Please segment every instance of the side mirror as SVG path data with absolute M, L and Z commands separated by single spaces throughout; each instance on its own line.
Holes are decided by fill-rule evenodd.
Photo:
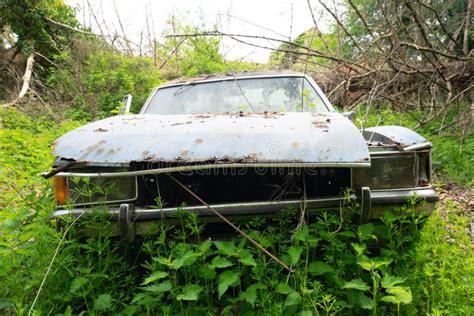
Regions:
M 118 113 L 118 115 L 121 115 L 130 113 L 131 106 L 133 97 L 132 96 L 131 94 L 126 94 L 122 99 L 123 106 L 120 109 Z
M 356 117 L 356 113 L 355 111 L 351 111 L 349 112 L 343 112 L 342 115 L 346 117 L 353 122 L 355 121 Z

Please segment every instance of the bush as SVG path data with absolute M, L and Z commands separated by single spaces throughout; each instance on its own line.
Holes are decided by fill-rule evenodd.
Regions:
M 63 102 L 72 102 L 72 105 L 67 113 L 70 117 L 88 119 L 99 116 L 100 117 L 110 116 L 112 111 L 121 106 L 121 101 L 123 96 L 130 93 L 133 97 L 131 112 L 138 112 L 153 88 L 161 82 L 159 70 L 153 64 L 151 58 L 128 56 L 102 50 L 97 50 L 89 55 L 82 66 L 77 65 L 73 58 L 65 57 L 65 61 L 70 67 L 60 70 L 55 70 L 48 79 L 49 85 Z
M 94 104 L 102 114 L 107 115 L 113 110 L 120 106 L 120 103 L 123 96 L 129 93 L 133 95 L 132 112 L 138 112 L 153 88 L 161 82 L 159 70 L 153 66 L 152 59 L 144 57 L 133 57 L 107 52 L 99 52 L 92 55 L 87 59 L 82 81 L 86 89 L 84 95 L 85 100 Z

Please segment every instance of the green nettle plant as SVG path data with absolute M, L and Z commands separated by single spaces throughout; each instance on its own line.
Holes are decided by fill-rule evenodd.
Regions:
M 405 219 L 392 215 L 387 215 L 390 225 L 373 223 L 358 225 L 328 212 L 308 219 L 306 224 L 294 230 L 295 224 L 293 219 L 298 218 L 298 212 L 293 209 L 284 210 L 270 222 L 262 218 L 256 218 L 240 223 L 242 229 L 292 268 L 294 272 L 290 273 L 239 237 L 216 240 L 202 238 L 203 227 L 193 213 L 186 213 L 185 208 L 177 214 L 178 225 L 171 226 L 165 223 L 156 228 L 160 233 L 157 238 L 151 237 L 144 242 L 142 249 L 150 258 L 144 265 L 148 272 L 128 309 L 134 312 L 173 314 L 185 311 L 189 313 L 254 314 L 260 313 L 313 315 L 352 312 L 371 310 L 374 315 L 387 312 L 400 313 L 402 306 L 412 302 L 412 294 L 403 277 L 393 275 L 393 256 L 400 245 L 395 243 L 401 235 L 396 227 L 400 227 Z M 392 242 L 385 241 L 377 257 L 371 253 L 371 246 L 382 238 L 381 232 L 390 236 Z
M 344 314 L 377 315 L 411 313 L 436 310 L 414 305 L 414 294 L 423 299 L 425 294 L 432 301 L 437 300 L 434 284 L 441 284 L 432 277 L 442 272 L 433 267 L 422 269 L 428 288 L 413 293 L 410 275 L 413 265 L 408 258 L 418 251 L 414 247 L 423 233 L 419 229 L 422 219 L 414 214 L 414 203 L 407 203 L 400 216 L 396 211 L 386 213 L 380 222 L 358 225 L 350 221 L 350 213 L 357 213 L 357 205 L 349 206 L 342 213 L 326 212 L 306 218 L 305 225 L 296 225 L 299 211 L 291 208 L 283 210 L 272 220 L 257 217 L 238 223 L 244 231 L 292 268 L 290 273 L 238 235 L 215 236 L 208 231 L 195 214 L 187 212 L 183 205 L 172 224 L 162 221 L 154 227 L 155 234 L 143 237 L 138 244 L 126 245 L 113 235 L 113 226 L 104 215 L 105 205 L 98 205 L 91 218 L 82 218 L 71 227 L 75 219 L 67 219 L 55 230 L 46 233 L 58 242 L 66 228 L 70 228 L 43 287 L 34 310 L 41 312 L 53 311 L 71 314 L 83 311 L 93 314 L 162 314 L 169 315 L 182 314 L 197 315 L 218 314 L 227 315 L 240 314 L 311 315 Z M 33 285 L 9 301 L 7 309 L 21 315 L 28 312 L 50 258 L 36 270 Z M 78 190 L 90 198 L 101 191 L 86 181 Z M 472 290 L 466 289 L 459 295 L 468 295 Z M 39 239 L 35 247 L 45 244 Z M 417 266 L 422 265 L 421 258 L 417 258 Z M 86 238 L 85 231 L 94 233 Z M 41 253 L 33 252 L 33 256 L 40 257 Z M 28 265 L 34 272 L 34 263 Z M 31 275 L 24 270 L 23 276 Z

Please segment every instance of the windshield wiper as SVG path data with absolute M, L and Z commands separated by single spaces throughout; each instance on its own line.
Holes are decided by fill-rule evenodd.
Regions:
M 196 85 L 196 83 L 194 82 L 187 82 L 182 85 L 174 92 L 173 96 L 176 96 L 188 91 Z M 185 90 L 186 87 L 190 87 L 189 88 Z

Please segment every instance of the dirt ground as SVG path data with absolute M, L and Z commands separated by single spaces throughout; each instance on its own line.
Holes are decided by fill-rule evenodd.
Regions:
M 440 196 L 440 200 L 438 208 L 443 216 L 447 221 L 448 201 L 450 200 L 457 205 L 459 210 L 466 213 L 465 215 L 469 218 L 469 222 L 468 227 L 466 227 L 467 232 L 471 237 L 471 249 L 474 250 L 474 192 L 469 187 L 465 187 L 450 183 L 439 187 L 437 190 Z M 449 228 L 449 222 L 448 225 Z

